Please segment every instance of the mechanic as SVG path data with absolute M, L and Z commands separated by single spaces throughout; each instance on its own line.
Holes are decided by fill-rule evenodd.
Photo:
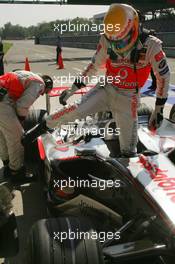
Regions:
M 0 158 L 2 159 L 4 167 L 4 176 L 7 176 L 11 178 L 12 182 L 17 182 L 25 178 L 26 174 L 24 164 L 24 149 L 21 143 L 21 138 L 23 134 L 23 129 L 22 125 L 28 113 L 30 107 L 40 95 L 47 93 L 53 86 L 53 82 L 51 78 L 46 75 L 40 76 L 31 72 L 21 70 L 23 71 L 9 72 L 1 76 L 0 77 Z
M 57 44 L 56 49 L 56 64 L 59 64 L 58 67 L 59 65 L 59 69 L 62 69 L 63 67 L 62 63 L 61 65 L 59 61 L 59 56 L 61 55 L 62 51 L 62 45 L 60 36 L 58 35 L 57 39 L 57 43 L 55 44 Z
M 60 126 L 64 123 L 69 122 L 78 118 L 82 118 L 90 114 L 102 111 L 112 111 L 113 116 L 120 130 L 120 136 L 119 136 L 121 155 L 126 157 L 135 156 L 137 149 L 137 110 L 139 103 L 140 89 L 145 83 L 148 78 L 151 68 L 153 68 L 157 80 L 156 99 L 155 108 L 150 118 L 149 125 L 150 129 L 159 127 L 163 119 L 163 111 L 164 105 L 167 99 L 169 84 L 170 73 L 165 54 L 162 49 L 161 42 L 158 38 L 150 35 L 148 31 L 142 30 L 139 25 L 139 19 L 137 11 L 131 6 L 124 4 L 112 4 L 104 18 L 105 34 L 102 34 L 96 51 L 91 62 L 79 78 L 77 78 L 70 89 L 63 92 L 60 97 L 60 103 L 65 105 L 68 98 L 77 90 L 85 86 L 88 82 L 90 77 L 94 76 L 100 67 L 104 65 L 106 69 L 106 85 L 100 85 L 100 82 L 90 91 L 84 96 L 80 102 L 66 107 L 52 114 L 46 118 L 46 122 L 42 123 L 32 131 L 25 138 L 26 142 L 31 140 L 34 135 L 37 136 L 49 128 Z

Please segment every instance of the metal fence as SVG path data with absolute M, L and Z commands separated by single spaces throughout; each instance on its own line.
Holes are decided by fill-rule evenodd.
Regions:
M 90 49 L 96 49 L 96 48 L 100 35 L 84 35 L 82 36 L 65 36 L 61 37 L 63 47 L 81 48 Z M 163 42 L 163 46 L 166 53 L 168 57 L 175 57 L 175 32 L 161 32 L 156 34 L 158 38 L 160 38 Z M 56 46 L 57 41 L 57 37 L 52 36 L 48 37 L 44 37 L 36 38 L 35 41 L 36 44 L 49 45 L 54 45 Z

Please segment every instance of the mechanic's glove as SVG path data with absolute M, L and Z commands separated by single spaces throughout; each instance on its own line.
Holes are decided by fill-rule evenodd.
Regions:
M 44 133 L 48 130 L 50 129 L 46 126 L 46 121 L 42 121 L 42 122 L 38 124 L 34 127 L 28 131 L 24 133 L 24 134 L 21 141 L 22 145 L 24 146 L 31 143 L 37 139 L 40 135 Z
M 152 130 L 156 129 L 160 127 L 163 120 L 163 111 L 165 103 L 167 99 L 168 98 L 157 98 L 156 101 L 155 109 L 151 115 L 149 122 L 149 126 L 148 126 L 150 130 Z
M 63 91 L 60 96 L 59 99 L 60 104 L 64 105 L 68 104 L 66 102 L 70 96 L 71 97 L 77 90 L 82 89 L 80 88 L 87 86 L 78 78 L 77 78 L 70 89 Z

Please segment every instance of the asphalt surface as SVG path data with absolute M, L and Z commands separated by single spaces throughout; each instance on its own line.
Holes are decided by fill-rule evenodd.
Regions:
M 58 67 L 55 61 L 56 53 L 56 48 L 52 46 L 38 45 L 34 45 L 32 40 L 25 41 L 13 41 L 13 46 L 5 56 L 5 71 L 10 71 L 16 69 L 24 69 L 25 62 L 25 58 L 28 57 L 31 69 L 31 71 L 39 73 L 48 74 L 53 77 L 55 86 L 60 86 L 60 76 L 64 77 L 64 84 L 62 81 L 62 86 L 71 86 L 72 80 L 65 80 L 67 75 L 75 76 L 87 66 L 94 52 L 93 50 L 89 50 L 72 48 L 63 48 L 63 55 L 65 68 L 61 70 L 57 70 Z M 34 222 L 41 218 L 46 217 L 47 213 L 42 193 L 41 188 L 38 184 L 27 184 L 29 185 L 21 186 L 17 191 L 15 189 L 14 210 L 17 217 L 20 239 L 20 252 L 17 257 L 6 260 L 5 263 L 16 264 L 23 264 L 25 260 L 26 239 L 30 228 Z M 171 75 L 171 83 L 175 85 L 175 68 L 174 59 L 168 57 L 168 60 L 172 74 Z M 45 108 L 45 96 L 41 96 L 34 105 L 34 109 L 41 108 Z M 51 98 L 51 112 L 61 107 L 58 101 L 58 98 Z M 148 98 L 144 98 L 143 101 L 152 106 L 154 105 L 155 99 L 150 97 Z M 171 106 L 166 104 L 165 115 L 168 117 Z M 2 174 L 2 164 L 0 160 L 0 178 Z M 75 99 L 75 95 L 71 100 L 72 101 Z M 0 260 L 0 264 L 4 261 Z

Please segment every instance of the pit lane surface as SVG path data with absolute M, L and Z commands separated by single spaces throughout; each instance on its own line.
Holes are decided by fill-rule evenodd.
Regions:
M 83 68 L 87 66 L 94 52 L 93 50 L 78 49 L 72 48 L 63 48 L 63 54 L 65 69 L 59 71 L 55 62 L 56 52 L 56 48 L 52 46 L 38 45 L 34 45 L 32 40 L 25 41 L 13 41 L 13 47 L 9 51 L 5 57 L 5 71 L 10 71 L 16 69 L 24 69 L 25 58 L 28 57 L 30 63 L 31 71 L 51 75 L 55 82 L 55 86 L 61 86 L 59 81 L 61 76 L 76 76 Z M 46 217 L 46 209 L 40 186 L 36 184 L 28 184 L 19 188 L 15 191 L 14 208 L 17 217 L 20 239 L 20 252 L 18 256 L 14 258 L 9 259 L 4 263 L 15 264 L 23 264 L 25 260 L 25 251 L 27 234 L 32 224 L 39 219 Z M 172 74 L 171 75 L 171 83 L 175 85 L 175 68 L 174 59 L 168 58 L 168 60 Z M 45 108 L 45 96 L 41 96 L 34 105 L 34 109 L 41 108 Z M 61 107 L 57 98 L 51 98 L 51 112 Z M 141 100 L 145 102 L 149 105 L 154 106 L 155 99 L 150 97 L 148 98 L 144 98 Z M 165 116 L 168 117 L 171 106 L 167 104 L 165 110 Z M 66 86 L 71 86 L 71 80 L 69 84 L 67 80 L 61 85 Z M 77 96 L 73 96 L 70 100 L 71 103 Z M 2 177 L 2 169 L 0 169 L 0 177 Z M 0 168 L 2 168 L 2 164 L 0 160 Z M 1 264 L 4 260 L 0 260 Z

